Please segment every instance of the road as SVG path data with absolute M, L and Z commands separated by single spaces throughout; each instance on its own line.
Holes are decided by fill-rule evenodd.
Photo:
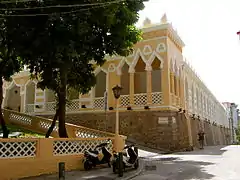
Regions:
M 166 155 L 139 150 L 139 154 L 142 158 L 140 168 L 138 171 L 132 171 L 125 173 L 123 178 L 117 178 L 117 175 L 113 174 L 111 168 L 99 168 L 99 169 L 86 172 L 84 171 L 74 171 L 66 173 L 66 180 L 123 180 L 121 179 L 127 180 L 131 176 L 136 176 L 130 180 L 240 180 L 240 173 L 239 169 L 240 165 L 240 146 L 229 146 L 223 147 L 217 146 L 211 147 L 207 147 L 203 150 L 198 150 L 190 152 L 186 152 Z M 24 180 L 54 180 L 58 179 L 57 173 L 53 175 L 49 175 L 31 178 L 27 178 Z M 142 172 L 139 174 L 140 170 Z
M 240 173 L 239 169 L 240 165 L 240 146 L 234 145 L 233 146 L 221 147 L 217 146 L 213 147 L 207 147 L 203 150 L 199 150 L 191 152 L 187 152 L 175 154 L 167 155 L 157 155 L 146 159 L 143 168 L 143 172 L 138 176 L 132 179 L 133 180 L 188 180 L 240 180 Z

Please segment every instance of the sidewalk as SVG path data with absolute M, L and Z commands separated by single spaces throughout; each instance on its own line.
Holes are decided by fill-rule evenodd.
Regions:
M 124 172 L 123 177 L 118 177 L 118 174 L 114 174 L 112 171 L 112 168 L 104 167 L 99 167 L 95 169 L 93 169 L 89 171 L 74 171 L 66 172 L 65 175 L 65 180 L 127 180 L 132 178 L 135 177 L 140 174 L 142 168 L 141 163 L 142 165 L 142 160 L 140 160 L 140 168 L 137 170 L 129 170 L 126 172 Z M 58 178 L 58 174 L 54 174 L 52 175 L 43 175 L 38 177 L 24 178 L 20 180 L 57 180 Z

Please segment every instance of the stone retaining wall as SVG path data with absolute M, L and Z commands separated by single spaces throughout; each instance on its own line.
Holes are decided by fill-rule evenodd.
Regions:
M 126 135 L 129 140 L 148 147 L 163 150 L 168 150 L 175 151 L 187 148 L 189 147 L 189 142 L 187 125 L 187 121 L 184 115 L 176 112 L 166 111 L 150 111 L 138 111 L 120 112 L 120 134 Z M 75 124 L 104 131 L 113 132 L 114 134 L 115 128 L 115 120 L 116 116 L 115 112 L 99 113 L 93 112 L 95 113 L 68 114 L 66 120 L 69 123 Z M 198 129 L 199 124 L 198 120 L 191 120 L 193 142 L 195 147 L 198 147 L 197 135 L 199 128 Z M 207 145 L 213 145 L 213 139 L 211 130 L 211 126 L 206 124 L 205 126 L 206 132 L 206 139 Z M 52 118 L 52 116 L 46 116 L 44 117 Z

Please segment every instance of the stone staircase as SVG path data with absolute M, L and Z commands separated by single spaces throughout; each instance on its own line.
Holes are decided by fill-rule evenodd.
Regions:
M 23 128 L 37 133 L 44 134 L 46 133 L 52 122 L 52 120 L 43 117 L 33 116 L 6 109 L 3 109 L 3 112 L 4 118 L 7 124 L 10 124 L 22 127 Z M 114 135 L 115 134 L 102 131 L 84 127 L 82 126 L 75 125 L 68 123 L 66 123 L 66 127 L 68 134 L 69 138 L 91 138 L 110 137 L 114 137 Z M 53 137 L 59 138 L 58 137 L 58 121 L 51 135 Z

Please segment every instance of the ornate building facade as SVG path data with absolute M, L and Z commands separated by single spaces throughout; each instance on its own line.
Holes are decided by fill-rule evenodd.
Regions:
M 198 146 L 197 137 L 198 131 L 204 130 L 206 135 L 205 142 L 206 145 L 222 144 L 227 144 L 229 135 L 227 115 L 224 107 L 214 96 L 199 78 L 189 65 L 184 59 L 182 53 L 184 45 L 182 40 L 164 15 L 159 24 L 152 24 L 150 20 L 146 19 L 142 28 L 143 34 L 143 39 L 135 45 L 133 53 L 127 57 L 122 57 L 116 56 L 110 57 L 106 57 L 107 61 L 103 66 L 96 68 L 95 72 L 97 80 L 96 86 L 87 94 L 82 95 L 72 91 L 69 95 L 71 103 L 67 105 L 67 122 L 108 131 L 114 131 L 115 108 L 116 106 L 114 97 L 111 88 L 118 84 L 123 88 L 120 99 L 120 132 L 128 136 L 129 140 L 155 148 L 162 149 L 179 149 L 191 146 Z M 28 71 L 27 70 L 13 76 L 13 82 L 4 82 L 4 107 L 30 114 L 52 117 L 55 110 L 55 98 L 53 93 L 48 90 L 43 91 L 37 88 L 36 81 L 30 80 Z

